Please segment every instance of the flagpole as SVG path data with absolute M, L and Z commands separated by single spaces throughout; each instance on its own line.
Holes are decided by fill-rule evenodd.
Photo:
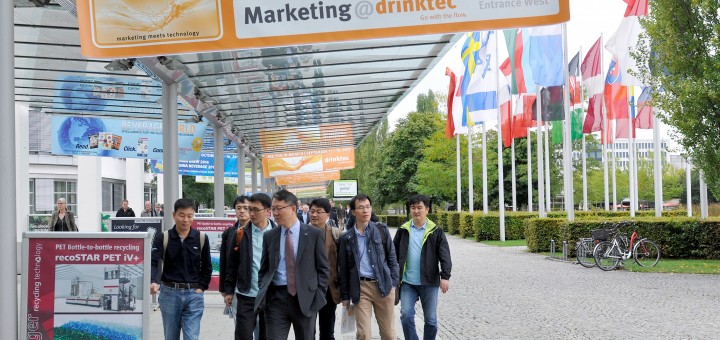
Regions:
M 707 187 L 704 176 L 704 172 L 701 170 L 699 170 L 699 178 L 700 200 L 700 207 L 701 219 L 708 219 L 708 204 Z
M 549 149 L 550 129 L 550 125 L 546 122 L 545 126 L 544 137 L 544 146 L 545 150 L 544 155 L 545 179 L 545 183 L 546 187 L 545 196 L 546 211 L 552 211 L 551 189 L 550 176 L 551 178 L 550 165 L 550 153 Z
M 486 122 L 482 122 L 482 140 L 483 148 L 482 146 L 483 169 L 482 177 L 483 181 L 483 211 L 486 216 L 489 210 L 488 199 L 487 163 L 487 139 L 486 137 L 487 133 L 486 126 Z
M 655 206 L 655 217 L 662 217 L 663 192 L 662 181 L 662 167 L 660 133 L 660 123 L 657 115 L 653 114 L 653 118 L 654 150 L 654 166 Z
M 456 134 L 456 183 L 457 197 L 456 195 L 457 201 L 456 203 L 457 209 L 456 209 L 459 213 L 462 209 L 461 198 L 461 152 L 460 138 L 460 134 Z
M 583 197 L 583 211 L 588 211 L 588 200 L 587 177 L 587 168 L 586 145 L 586 136 L 583 132 L 582 137 L 582 175 Z M 584 104 L 585 100 L 585 96 L 582 75 L 581 73 L 580 76 L 581 80 L 579 81 L 581 101 L 580 99 L 581 112 L 585 112 Z M 582 56 L 582 47 L 580 47 L 579 56 Z
M 497 113 L 498 121 L 497 127 L 498 149 L 498 173 L 499 213 L 500 241 L 505 241 L 505 211 L 504 188 L 504 178 L 503 155 L 503 143 L 501 121 L 502 123 L 502 113 L 501 106 L 498 99 Z M 499 67 L 497 58 L 498 54 L 498 47 L 496 42 L 495 47 L 495 66 L 497 70 L 498 65 Z M 496 77 L 497 86 L 496 87 L 496 96 L 500 94 L 499 87 L 499 82 L 497 82 L 497 77 L 500 76 L 501 72 L 497 72 Z M 513 201 L 515 196 L 514 193 L 514 182 L 513 185 Z M 512 124 L 512 116 L 511 114 L 509 123 Z M 514 146 L 514 143 L 510 144 Z M 514 162 L 513 164 L 513 170 L 514 168 Z
M 528 127 L 527 130 L 526 145 L 527 143 L 527 176 L 528 198 L 528 212 L 533 212 L 533 193 L 532 188 L 533 190 L 532 169 L 532 158 L 531 135 L 531 128 Z
M 686 174 L 686 203 L 687 215 L 688 217 L 692 217 L 692 203 L 691 180 L 691 172 L 692 166 L 689 158 L 686 158 L 686 168 L 685 166 Z
M 542 105 L 541 86 L 537 86 L 536 106 L 537 132 L 536 131 L 537 139 L 537 155 L 538 177 L 538 207 L 539 217 L 542 218 L 547 217 L 545 202 L 544 185 L 543 143 L 542 130 Z
M 512 198 L 512 211 L 515 212 L 517 211 L 516 188 L 516 178 L 515 159 L 515 144 L 514 139 L 513 137 L 511 144 L 511 176 Z
M 634 101 L 634 86 L 628 86 L 627 91 L 629 92 L 631 112 L 628 113 L 628 158 L 629 172 L 628 176 L 629 180 L 629 189 L 630 211 L 630 217 L 635 217 L 635 211 L 637 203 L 635 193 L 636 188 L 635 185 L 634 147 L 633 130 L 635 110 Z
M 564 138 L 563 149 L 564 197 L 564 204 L 568 221 L 574 221 L 574 206 L 572 156 L 572 113 L 570 109 L 569 78 L 567 42 L 567 28 L 565 23 L 562 24 L 563 71 L 565 85 L 563 88 L 563 98 L 565 111 Z
M 603 103 L 601 106 L 601 116 L 603 127 L 601 134 L 601 141 L 603 156 L 603 165 L 604 187 L 604 196 L 605 210 L 610 211 L 609 187 L 608 168 L 608 148 L 607 146 L 609 142 L 608 125 L 608 121 L 606 104 L 604 101 L 604 96 L 602 96 Z M 600 53 L 601 62 L 600 63 L 601 70 L 604 70 L 604 60 L 603 53 Z M 600 41 L 600 46 L 604 46 L 603 41 L 604 38 L 601 32 Z
M 613 211 L 617 211 L 617 198 L 616 165 L 616 156 L 615 141 L 613 140 L 611 145 L 612 167 L 612 181 L 613 203 Z M 615 119 L 612 123 L 614 128 L 613 131 L 617 129 Z
M 469 193 L 468 191 L 469 212 L 472 213 L 474 212 L 474 199 L 473 176 L 473 147 L 472 143 L 473 137 L 473 123 L 468 120 L 468 168 L 469 166 L 468 173 L 468 187 Z

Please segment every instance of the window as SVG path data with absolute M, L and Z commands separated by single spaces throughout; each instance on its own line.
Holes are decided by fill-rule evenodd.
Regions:
M 119 209 L 122 205 L 122 201 L 125 197 L 125 184 L 121 182 L 102 181 L 102 211 L 114 211 Z
M 77 212 L 77 181 L 54 180 L 54 202 L 56 203 L 59 198 L 65 198 L 68 210 L 75 212 Z
M 65 198 L 68 210 L 77 212 L 77 182 L 70 180 L 36 179 L 29 179 L 30 214 L 51 214 L 56 208 L 56 203 L 59 198 Z

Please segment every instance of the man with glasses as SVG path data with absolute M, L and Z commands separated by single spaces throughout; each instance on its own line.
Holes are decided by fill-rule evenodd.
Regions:
M 380 335 L 383 340 L 395 339 L 394 314 L 395 290 L 399 282 L 399 269 L 393 244 L 387 226 L 381 226 L 371 221 L 372 209 L 371 200 L 366 194 L 359 194 L 351 199 L 349 206 L 356 220 L 353 227 L 347 230 L 340 239 L 340 248 L 338 256 L 342 306 L 349 307 L 351 301 L 354 306 L 357 329 L 356 338 L 360 340 L 369 340 L 371 335 L 371 317 L 374 310 L 380 331 Z
M 221 238 L 219 272 L 219 290 L 224 298 L 228 295 L 233 296 L 235 291 L 234 289 L 226 290 L 224 285 L 228 278 L 228 256 L 230 256 L 230 245 L 235 239 L 238 228 L 244 227 L 250 222 L 249 205 L 248 197 L 244 196 L 236 196 L 233 206 L 235 210 L 237 220 L 233 226 L 223 231 Z
M 319 330 L 320 340 L 334 339 L 334 333 L 336 314 L 336 306 L 341 302 L 337 264 L 338 241 L 340 236 L 340 231 L 336 226 L 332 226 L 332 220 L 330 220 L 331 206 L 331 201 L 324 198 L 321 198 L 311 201 L 309 210 L 310 216 L 310 224 L 315 227 L 319 228 L 325 235 L 325 247 L 327 254 L 329 266 L 329 278 L 328 289 L 325 297 L 327 302 L 325 306 L 318 312 Z
M 228 306 L 232 304 L 233 295 L 236 299 L 236 316 L 235 339 L 253 339 L 253 331 L 256 327 L 256 321 L 259 313 L 259 326 L 258 339 L 266 339 L 265 317 L 263 312 L 257 313 L 254 307 L 256 298 L 259 288 L 258 273 L 260 266 L 263 246 L 264 234 L 277 226 L 269 219 L 271 200 L 267 194 L 258 193 L 251 196 L 248 200 L 248 210 L 250 218 L 250 223 L 243 227 L 242 232 L 237 231 L 230 239 L 228 257 L 227 280 L 220 283 L 225 286 L 225 301 Z
M 255 309 L 265 311 L 268 339 L 287 339 L 291 323 L 295 333 L 295 339 L 314 339 L 316 315 L 319 310 L 326 305 L 325 295 L 328 283 L 329 270 L 325 246 L 325 235 L 321 230 L 300 222 L 296 214 L 297 197 L 285 189 L 274 193 L 271 209 L 280 228 L 274 228 L 263 235 L 262 258 L 259 273 L 259 290 L 255 302 Z
M 409 205 L 412 219 L 400 227 L 394 236 L 394 243 L 401 272 L 402 282 L 400 290 L 401 310 L 401 322 L 405 339 L 416 340 L 418 336 L 415 327 L 415 306 L 418 299 L 421 303 L 424 320 L 424 339 L 435 339 L 437 331 L 437 315 L 438 291 L 448 292 L 452 266 L 449 246 L 443 230 L 426 217 L 430 211 L 430 199 L 423 195 L 416 195 L 409 198 Z

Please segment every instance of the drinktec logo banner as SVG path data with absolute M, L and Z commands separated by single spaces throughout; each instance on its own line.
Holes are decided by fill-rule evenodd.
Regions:
M 163 159 L 163 139 L 162 122 L 154 120 L 122 119 L 89 117 L 81 116 L 60 116 L 54 115 L 52 119 L 51 153 L 58 155 L 97 156 L 123 158 Z M 190 123 L 178 122 L 178 152 L 179 160 L 197 160 L 200 156 L 207 123 Z
M 309 173 L 294 174 L 288 175 L 275 176 L 276 183 L 279 185 L 287 185 L 322 182 L 332 180 L 338 180 L 341 178 L 340 171 L 337 170 L 333 171 L 329 171 Z
M 134 57 L 229 50 L 251 48 L 432 34 L 555 24 L 569 20 L 569 0 L 480 0 L 476 1 L 454 0 L 300 0 L 287 1 L 242 0 L 81 0 L 77 1 L 82 53 L 87 57 Z
M 289 152 L 264 155 L 262 160 L 263 166 L 263 173 L 266 178 L 285 175 L 309 173 L 336 170 L 351 169 L 355 167 L 355 160 L 354 149 L 351 147 L 344 147 L 321 150 L 313 150 L 294 152 Z

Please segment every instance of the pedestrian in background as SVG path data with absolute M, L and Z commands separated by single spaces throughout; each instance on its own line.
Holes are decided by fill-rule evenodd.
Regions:
M 57 210 L 54 211 L 51 218 L 49 227 L 49 231 L 61 231 L 59 232 L 68 231 L 77 232 L 78 229 L 75 223 L 74 215 L 71 211 L 67 210 L 67 206 L 65 198 L 59 198 L 57 201 Z
M 329 268 L 329 274 L 328 287 L 326 295 L 326 305 L 318 312 L 319 336 L 319 340 L 329 340 L 334 339 L 334 332 L 337 306 L 341 301 L 341 297 L 339 288 L 338 265 L 337 256 L 340 231 L 336 226 L 332 226 L 333 222 L 330 218 L 332 210 L 330 201 L 324 198 L 321 198 L 311 201 L 309 211 L 311 225 L 323 231 L 325 235 L 325 247 L 327 255 Z
M 129 206 L 129 201 L 125 198 L 122 202 L 122 207 L 117 211 L 116 216 L 117 217 L 135 217 L 135 214 L 131 207 L 130 209 Z

